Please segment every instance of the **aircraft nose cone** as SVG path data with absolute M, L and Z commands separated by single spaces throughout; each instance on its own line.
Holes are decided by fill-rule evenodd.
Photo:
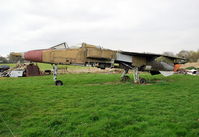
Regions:
M 25 60 L 27 60 L 35 62 L 42 62 L 42 51 L 44 50 L 30 50 L 32 51 L 25 52 L 24 57 Z

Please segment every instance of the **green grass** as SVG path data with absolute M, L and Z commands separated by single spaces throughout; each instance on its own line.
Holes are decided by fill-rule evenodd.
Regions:
M 35 63 L 39 66 L 40 70 L 44 71 L 45 70 L 52 70 L 53 66 L 51 64 L 41 63 Z M 65 68 L 74 69 L 72 70 L 77 69 L 82 69 L 89 68 L 84 66 L 80 66 L 66 65 L 58 65 L 58 68 L 61 69 Z M 7 65 L 11 67 L 11 68 L 16 66 L 16 64 L 0 64 L 1 65 Z
M 88 137 L 174 137 L 199 137 L 199 77 L 179 75 L 169 77 L 142 75 L 149 80 L 151 84 L 145 85 L 134 85 L 129 82 L 125 83 L 120 83 L 119 79 L 121 75 L 115 74 L 69 74 L 59 76 L 59 79 L 63 80 L 65 86 L 57 87 L 53 85 L 52 76 L 33 77 L 21 78 L 0 78 L 0 115 L 2 115 L 6 122 L 12 130 L 15 136 L 20 137 L 75 137 L 79 136 Z M 4 124 L 0 119 L 0 137 L 6 137 L 12 136 Z
M 17 65 L 15 64 L 0 64 L 1 65 L 7 65 L 11 67 L 15 67 Z

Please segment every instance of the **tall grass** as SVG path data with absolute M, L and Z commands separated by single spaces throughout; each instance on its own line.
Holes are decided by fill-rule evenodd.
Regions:
M 74 137 L 78 136 L 89 137 L 126 137 L 130 136 L 137 137 L 181 137 L 185 136 L 192 137 L 199 137 L 199 77 L 178 75 L 171 76 L 166 78 L 159 75 L 154 77 L 147 75 L 141 75 L 146 78 L 151 82 L 146 85 L 136 85 L 129 82 L 125 83 L 121 83 L 119 79 L 121 75 L 115 74 L 68 74 L 66 75 L 60 75 L 59 79 L 63 80 L 65 86 L 57 87 L 53 85 L 52 76 L 17 78 L 6 78 L 0 79 L 0 113 L 4 118 L 6 122 L 13 131 L 15 136 L 30 137 Z M 7 137 L 11 136 L 4 123 L 0 119 L 0 136 Z

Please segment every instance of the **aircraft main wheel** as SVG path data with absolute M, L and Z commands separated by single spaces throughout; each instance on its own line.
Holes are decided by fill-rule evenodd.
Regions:
M 146 84 L 146 79 L 142 78 L 140 78 L 140 84 Z
M 64 83 L 60 80 L 56 80 L 58 81 L 55 81 L 55 85 L 58 86 L 62 86 L 63 84 Z
M 125 76 L 120 79 L 122 80 L 120 81 L 125 82 L 130 80 L 130 77 L 129 76 Z

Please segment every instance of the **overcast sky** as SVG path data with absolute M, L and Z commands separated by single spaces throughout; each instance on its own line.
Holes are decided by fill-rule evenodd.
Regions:
M 69 45 L 73 45 L 84 42 L 99 45 L 105 48 L 132 51 L 161 53 L 165 51 L 177 52 L 183 49 L 190 50 L 195 50 L 199 49 L 199 0 L 0 0 L 0 55 L 4 56 L 12 52 L 20 52 L 35 49 L 41 49 L 50 47 L 63 42 L 67 42 Z

